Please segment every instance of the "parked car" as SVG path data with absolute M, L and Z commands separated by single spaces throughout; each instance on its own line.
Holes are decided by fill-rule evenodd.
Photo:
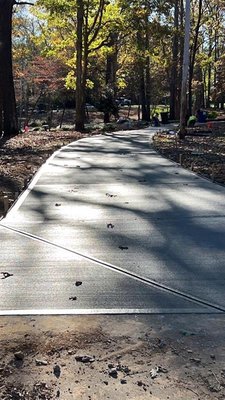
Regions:
M 96 110 L 95 106 L 89 103 L 87 103 L 86 102 L 85 107 L 88 111 L 95 111 Z
M 116 102 L 118 106 L 130 106 L 131 104 L 131 100 L 123 97 L 121 97 L 117 99 Z

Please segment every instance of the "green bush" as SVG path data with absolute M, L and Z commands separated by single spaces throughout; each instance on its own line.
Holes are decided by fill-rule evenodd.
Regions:
M 211 111 L 207 113 L 207 118 L 210 119 L 216 119 L 218 115 L 219 114 L 215 111 Z

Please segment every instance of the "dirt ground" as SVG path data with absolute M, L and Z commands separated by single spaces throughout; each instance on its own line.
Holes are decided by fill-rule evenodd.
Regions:
M 225 184 L 225 134 L 218 136 L 214 136 L 211 134 L 207 136 L 201 136 L 195 135 L 191 136 L 187 135 L 185 140 L 179 141 L 174 134 L 169 134 L 162 132 L 154 135 L 153 145 L 156 150 L 165 157 L 179 163 L 185 168 L 189 169 L 202 176 L 218 183 Z
M 165 316 L 143 315 L 127 316 L 49 316 L 1 317 L 0 322 L 0 400 L 28 400 L 49 399 L 114 400 L 122 399 L 179 400 L 223 400 L 225 396 L 225 350 L 224 315 L 169 315 Z
M 46 316 L 0 317 L 0 400 L 58 400 L 82 399 L 89 400 L 121 400 L 126 399 L 175 400 L 225 400 L 225 342 L 224 315 L 220 315 L 114 316 Z M 59 147 L 85 136 L 77 132 L 62 132 L 31 132 L 19 135 L 0 146 L 0 191 L 2 196 L 7 195 L 11 204 L 45 160 Z M 224 184 L 224 175 L 221 171 L 225 155 L 225 137 L 187 137 L 184 142 L 177 142 L 173 136 L 161 133 L 155 136 L 154 147 L 165 156 L 201 174 Z M 2 203 L 1 216 L 5 212 Z

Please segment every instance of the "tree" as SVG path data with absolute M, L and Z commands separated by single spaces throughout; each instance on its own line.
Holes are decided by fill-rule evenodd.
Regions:
M 85 31 L 85 54 L 83 54 L 83 41 L 84 19 L 84 4 L 83 0 L 77 0 L 77 29 L 76 52 L 76 110 L 76 130 L 80 131 L 84 131 L 85 113 L 85 96 L 87 67 L 87 25 Z
M 187 103 L 187 97 L 186 95 L 188 78 L 189 56 L 189 51 L 190 29 L 190 0 L 186 0 L 185 17 L 185 33 L 184 50 L 183 59 L 182 80 L 181 97 L 180 118 L 180 127 L 178 135 L 180 139 L 184 139 L 186 132 L 186 125 Z
M 192 83 L 193 79 L 195 62 L 198 46 L 199 34 L 201 23 L 203 12 L 203 0 L 198 0 L 197 9 L 197 20 L 196 25 L 194 31 L 194 35 L 193 42 L 191 46 L 190 56 L 189 75 L 189 88 L 188 105 L 188 109 L 189 115 L 192 115 Z M 194 11 L 193 14 L 195 13 Z
M 19 132 L 17 116 L 16 109 L 15 92 L 14 87 L 12 67 L 12 21 L 13 7 L 16 1 L 12 0 L 0 0 L 0 70 L 0 134 L 3 130 L 5 138 L 15 135 Z
M 80 131 L 84 131 L 85 113 L 85 102 L 86 94 L 87 74 L 89 58 L 90 54 L 104 46 L 107 46 L 111 44 L 111 33 L 109 29 L 107 34 L 100 37 L 106 23 L 110 21 L 102 21 L 108 4 L 107 0 L 99 0 L 92 3 L 91 1 L 77 0 L 77 34 L 76 49 L 77 53 L 76 60 L 76 129 Z M 98 43 L 96 43 L 97 39 L 100 39 Z
M 75 1 L 48 0 L 44 0 L 37 5 L 47 12 L 42 16 L 45 23 L 44 27 L 41 27 L 43 43 L 43 53 L 54 55 L 61 58 L 70 69 L 66 79 L 66 84 L 68 88 L 72 88 L 76 90 L 76 129 L 81 131 L 84 130 L 85 114 L 85 102 L 88 79 L 88 70 L 90 62 L 90 58 L 99 51 L 103 47 L 109 45 L 111 33 L 111 21 L 114 20 L 114 14 L 107 12 L 108 8 L 113 8 L 114 4 L 106 0 L 79 0 Z M 72 43 L 71 38 L 76 42 Z M 48 30 L 51 25 L 51 31 Z M 38 16 L 40 19 L 40 12 Z
M 172 60 L 170 78 L 170 119 L 174 120 L 175 119 L 177 115 L 176 110 L 177 112 L 178 90 L 178 65 L 179 43 L 178 31 L 179 25 L 179 0 L 175 0 L 174 7 L 174 28 L 173 32 L 172 51 Z

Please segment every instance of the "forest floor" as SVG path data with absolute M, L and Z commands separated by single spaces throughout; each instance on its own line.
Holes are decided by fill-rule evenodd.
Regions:
M 60 400 L 76 399 L 81 400 L 125 399 L 176 400 L 225 399 L 225 366 L 224 361 L 225 349 L 224 316 L 209 315 L 195 316 L 105 316 L 5 317 L 0 317 L 0 400 Z M 76 132 L 30 132 L 19 135 L 2 144 L 0 148 L 0 191 L 9 197 L 11 204 L 24 188 L 37 170 L 55 150 L 68 143 L 99 132 L 90 133 L 85 135 Z M 188 137 L 182 142 L 177 140 L 174 135 L 161 132 L 155 135 L 153 145 L 161 154 L 206 177 L 225 184 L 225 176 L 223 170 L 225 151 L 225 137 Z M 81 355 L 87 357 L 75 359 Z
M 174 134 L 169 134 L 166 132 L 161 132 L 155 135 L 153 139 L 153 146 L 162 156 L 167 158 L 182 165 L 183 168 L 189 169 L 202 176 L 220 184 L 225 184 L 225 134 L 220 136 L 214 136 L 211 134 L 207 136 L 201 136 L 195 135 L 191 136 L 187 135 L 184 140 L 178 140 Z

